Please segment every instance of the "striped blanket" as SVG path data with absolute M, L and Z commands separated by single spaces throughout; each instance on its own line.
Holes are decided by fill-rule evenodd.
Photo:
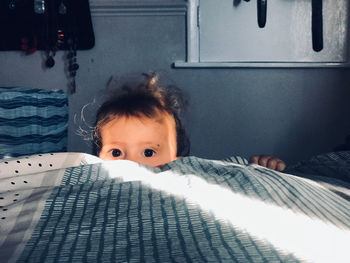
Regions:
M 66 151 L 67 145 L 68 115 L 68 98 L 67 94 L 61 91 L 51 91 L 40 89 L 21 87 L 0 87 L 0 158 L 14 157 L 39 153 L 61 152 Z
M 299 176 L 277 172 L 246 162 L 243 158 L 235 157 L 224 160 L 209 160 L 193 157 L 186 157 L 157 168 L 146 167 L 129 161 L 103 161 L 96 157 L 80 153 L 54 153 L 1 160 L 0 165 L 0 262 L 7 262 L 350 262 L 350 203 L 341 195 L 316 180 L 301 177 L 302 167 L 298 165 Z M 340 163 L 340 171 L 349 176 L 350 158 L 344 161 L 344 153 L 339 159 L 333 158 L 333 164 Z M 333 170 L 324 165 L 323 172 Z

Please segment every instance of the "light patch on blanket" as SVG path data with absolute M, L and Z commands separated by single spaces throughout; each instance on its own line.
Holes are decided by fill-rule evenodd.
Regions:
M 317 262 L 346 262 L 349 258 L 350 231 L 339 228 L 331 224 L 296 213 L 292 211 L 235 193 L 218 185 L 210 184 L 197 176 L 193 175 L 180 175 L 170 171 L 161 172 L 157 174 L 138 164 L 128 161 L 121 161 L 115 162 L 104 162 L 104 168 L 108 170 L 111 177 L 121 179 L 124 181 L 139 181 L 155 189 L 184 198 L 189 202 L 198 204 L 204 210 L 213 212 L 213 213 L 219 221 L 225 220 L 234 226 L 248 232 L 252 235 L 259 239 L 267 241 L 277 248 L 283 251 L 292 253 L 297 257 L 302 260 Z

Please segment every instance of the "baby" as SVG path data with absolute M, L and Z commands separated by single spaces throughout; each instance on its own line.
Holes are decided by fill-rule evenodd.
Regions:
M 95 152 L 101 159 L 108 160 L 113 160 L 124 159 L 155 167 L 175 160 L 189 154 L 190 144 L 179 117 L 182 110 L 186 103 L 179 89 L 173 87 L 163 88 L 158 85 L 156 76 L 149 76 L 145 74 L 145 81 L 136 86 L 125 86 L 120 90 L 118 94 L 107 101 L 101 106 L 97 113 L 94 135 L 94 142 Z M 284 162 L 277 158 L 266 155 L 259 155 L 251 157 L 251 162 L 276 170 L 281 171 L 285 168 Z
M 95 152 L 101 159 L 110 160 L 126 159 L 150 166 L 156 167 L 175 160 L 182 156 L 187 156 L 189 153 L 189 142 L 184 129 L 180 120 L 181 109 L 187 104 L 178 89 L 174 87 L 162 88 L 158 85 L 156 76 L 151 76 L 145 75 L 145 81 L 136 86 L 125 86 L 120 90 L 118 94 L 107 101 L 101 106 L 97 113 L 94 137 Z

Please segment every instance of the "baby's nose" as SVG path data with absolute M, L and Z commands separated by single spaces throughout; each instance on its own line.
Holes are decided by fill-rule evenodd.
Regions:
M 126 160 L 132 161 L 134 162 L 141 163 L 141 160 L 137 155 L 133 154 L 126 154 L 123 159 Z

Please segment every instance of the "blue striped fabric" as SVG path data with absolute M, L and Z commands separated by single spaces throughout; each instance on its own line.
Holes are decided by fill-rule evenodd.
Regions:
M 62 91 L 51 91 L 33 88 L 17 87 L 0 87 L 0 158 L 13 157 L 42 153 L 66 151 L 67 147 L 68 111 L 68 101 L 67 94 Z
M 304 160 L 299 162 L 295 165 L 289 166 L 286 172 L 299 175 L 299 174 L 304 177 L 308 175 L 316 175 L 334 179 L 344 181 L 350 184 L 350 171 L 348 165 L 348 161 L 350 158 L 350 151 L 340 151 L 338 152 L 332 152 L 325 154 L 314 156 L 308 160 Z M 324 168 L 327 167 L 327 169 Z
M 122 181 L 122 170 L 105 168 L 103 164 L 88 165 L 66 169 L 61 185 L 53 190 L 34 232 L 17 262 L 310 262 L 280 243 L 272 243 L 267 239 L 255 234 L 254 230 L 242 227 L 245 221 L 240 221 L 240 217 L 246 215 L 246 219 L 253 222 L 252 227 L 258 224 L 263 228 L 283 230 L 286 234 L 282 240 L 293 239 L 295 231 L 299 235 L 293 244 L 303 246 L 304 238 L 328 243 L 331 236 L 322 236 L 327 233 L 320 228 L 320 232 L 308 231 L 312 224 L 319 224 L 323 227 L 335 226 L 344 231 L 350 231 L 350 207 L 348 202 L 311 181 L 309 181 L 256 166 L 231 165 L 226 161 L 221 162 L 201 159 L 193 157 L 186 157 L 156 169 L 144 178 L 160 175 L 160 179 L 175 173 L 178 183 L 182 178 L 191 191 L 195 191 L 201 181 L 192 180 L 194 175 L 215 188 L 226 189 L 235 196 L 240 196 L 239 202 L 225 203 L 226 210 L 231 210 L 236 213 L 230 222 L 215 215 L 215 211 L 203 209 L 196 203 L 181 196 L 182 190 L 169 192 L 151 187 L 140 179 L 135 181 Z M 286 223 L 288 216 L 297 219 L 305 219 L 305 226 L 293 221 Z M 281 213 L 285 213 L 281 219 L 275 214 L 269 214 L 270 206 Z M 205 191 L 202 195 L 208 202 L 216 198 Z M 226 199 L 216 195 L 217 206 Z M 269 210 L 259 212 L 258 208 L 261 203 Z M 332 239 L 330 243 L 339 245 L 342 240 Z M 273 224 L 259 223 L 267 219 L 271 220 Z M 171 189 L 177 186 L 168 181 Z M 321 262 L 341 262 L 336 260 L 332 261 L 326 260 Z M 247 198 L 247 204 L 239 204 Z M 322 252 L 314 250 L 315 255 Z M 240 158 L 233 161 L 241 162 Z M 132 172 L 127 169 L 126 174 Z M 344 255 L 348 252 L 341 251 Z

